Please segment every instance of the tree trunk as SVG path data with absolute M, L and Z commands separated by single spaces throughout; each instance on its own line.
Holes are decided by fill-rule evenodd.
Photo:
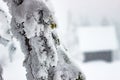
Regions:
M 0 64 L 0 80 L 3 80 L 2 76 L 2 72 L 3 70 Z
M 24 66 L 26 67 L 27 75 L 26 73 L 27 79 L 28 80 L 84 80 L 84 78 L 82 74 L 77 67 L 75 67 L 68 57 L 63 49 L 61 49 L 59 40 L 53 28 L 56 26 L 54 19 L 53 14 L 50 10 L 47 5 L 47 1 L 37 0 L 8 0 L 8 4 L 12 15 L 11 25 L 11 29 L 14 36 L 15 37 L 20 41 L 22 50 L 25 55 Z

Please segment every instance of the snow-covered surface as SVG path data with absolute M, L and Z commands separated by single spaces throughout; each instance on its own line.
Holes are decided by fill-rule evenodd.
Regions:
M 81 68 L 86 77 L 86 80 L 120 80 L 120 61 L 109 63 L 102 61 L 97 61 L 88 63 L 80 64 L 80 68 Z
M 118 43 L 118 39 L 116 33 L 115 27 L 113 26 L 94 26 L 96 27 L 92 26 L 88 26 L 90 27 L 81 27 L 78 29 L 78 33 L 80 48 L 80 50 L 85 51 L 93 51 L 108 50 L 117 50 L 119 46 Z

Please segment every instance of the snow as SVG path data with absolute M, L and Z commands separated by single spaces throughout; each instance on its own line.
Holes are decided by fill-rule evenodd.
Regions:
M 120 80 L 120 76 L 119 78 L 120 74 L 120 68 L 119 70 L 120 66 L 120 61 L 116 61 L 116 62 L 109 63 L 102 61 L 97 61 L 93 62 L 80 64 L 80 68 L 81 68 L 86 77 L 86 80 Z
M 8 62 L 9 61 L 8 58 L 8 53 L 7 55 L 8 51 L 4 49 L 6 48 L 4 46 L 0 44 L 0 63 L 1 65 L 5 65 L 7 61 Z
M 23 66 L 24 55 L 21 50 L 20 47 L 20 45 L 16 40 L 15 44 L 17 44 L 17 48 L 16 53 L 15 55 L 14 53 L 13 60 L 14 61 L 10 62 L 8 51 L 8 47 L 3 47 L 5 46 L 0 45 L 0 63 L 2 64 L 3 70 L 4 71 L 3 76 L 4 80 L 26 80 L 26 72 L 24 67 Z
M 16 55 L 14 55 L 14 60 L 11 64 L 11 62 L 6 64 L 7 65 L 3 67 L 3 72 L 4 70 L 3 74 L 3 78 L 6 80 L 26 80 L 26 71 L 24 67 L 23 66 L 23 61 L 24 57 L 23 53 L 19 50 L 18 50 Z
M 12 32 L 14 36 L 15 37 L 19 40 L 21 44 L 21 48 L 25 56 L 24 66 L 26 67 L 26 72 L 27 72 L 26 76 L 28 80 L 32 80 L 41 79 L 48 80 L 50 77 L 50 80 L 70 80 L 68 79 L 74 80 L 78 78 L 84 80 L 81 72 L 77 67 L 73 65 L 69 59 L 64 51 L 58 49 L 60 48 L 56 47 L 60 45 L 54 42 L 58 39 L 60 39 L 55 35 L 56 38 L 55 41 L 52 35 L 53 31 L 51 27 L 49 26 L 54 22 L 53 15 L 46 6 L 45 4 L 40 1 L 34 0 L 28 1 L 30 0 L 25 0 L 22 4 L 18 5 L 15 5 L 18 3 L 13 2 L 11 6 L 8 7 L 11 7 L 12 16 L 11 29 Z M 36 27 L 39 26 L 40 31 L 38 32 L 37 33 L 40 33 L 37 35 L 36 36 L 36 31 L 38 31 Z M 33 34 L 35 35 L 32 35 Z

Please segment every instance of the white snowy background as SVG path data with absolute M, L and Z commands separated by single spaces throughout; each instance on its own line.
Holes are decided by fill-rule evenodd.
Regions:
M 120 54 L 119 44 L 120 38 L 120 9 L 119 11 L 120 5 L 120 1 L 118 0 L 51 0 L 52 3 L 55 11 L 55 15 L 58 23 L 58 33 L 60 37 L 62 44 L 68 49 L 69 53 L 70 56 L 75 63 L 82 71 L 85 75 L 86 76 L 86 80 L 120 80 L 120 60 L 119 62 Z M 22 63 L 24 59 L 24 55 L 21 51 L 18 40 L 13 39 L 14 43 L 16 44 L 17 50 L 13 56 L 13 60 L 11 63 L 8 58 L 9 57 L 8 52 L 9 43 L 7 47 L 5 47 L 0 44 L 0 65 L 1 63 L 3 67 L 4 65 L 4 71 L 3 76 L 5 80 L 26 80 L 25 73 L 26 75 L 25 68 L 21 65 L 24 65 Z M 118 53 L 114 56 L 114 61 L 110 63 L 101 60 L 97 61 L 93 61 L 86 63 L 82 63 L 83 58 L 82 51 L 86 50 L 107 49 L 109 49 L 108 48 L 113 50 Z M 8 36 L 5 36 L 3 33 L 5 29 L 1 26 L 7 26 L 7 24 L 3 22 L 7 21 L 0 14 L 0 35 L 2 35 L 6 37 L 4 38 L 8 38 Z M 2 9 L 6 11 L 8 14 L 8 10 L 5 3 L 4 3 L 0 0 L 0 9 Z M 92 28 L 96 31 L 93 31 L 88 35 L 85 34 L 84 26 L 88 31 Z M 109 27 L 104 31 L 103 29 L 104 25 L 105 26 Z M 97 33 L 101 29 L 102 34 Z M 101 36 L 100 39 L 96 39 L 97 36 Z M 10 15 L 8 18 L 9 19 Z

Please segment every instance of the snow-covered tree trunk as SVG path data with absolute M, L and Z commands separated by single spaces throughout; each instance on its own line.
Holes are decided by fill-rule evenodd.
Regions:
M 3 70 L 0 63 L 0 80 L 3 80 L 2 75 Z
M 84 78 L 82 74 L 77 67 L 75 67 L 67 56 L 64 50 L 60 47 L 60 43 L 58 37 L 53 28 L 56 26 L 56 22 L 55 22 L 53 13 L 49 8 L 48 3 L 47 5 L 48 0 L 43 0 L 45 1 L 39 0 L 6 0 L 10 9 L 12 17 L 11 24 L 11 29 L 14 36 L 15 37 L 20 41 L 22 50 L 25 55 L 25 57 L 24 66 L 26 67 L 27 75 L 27 80 L 84 80 Z

